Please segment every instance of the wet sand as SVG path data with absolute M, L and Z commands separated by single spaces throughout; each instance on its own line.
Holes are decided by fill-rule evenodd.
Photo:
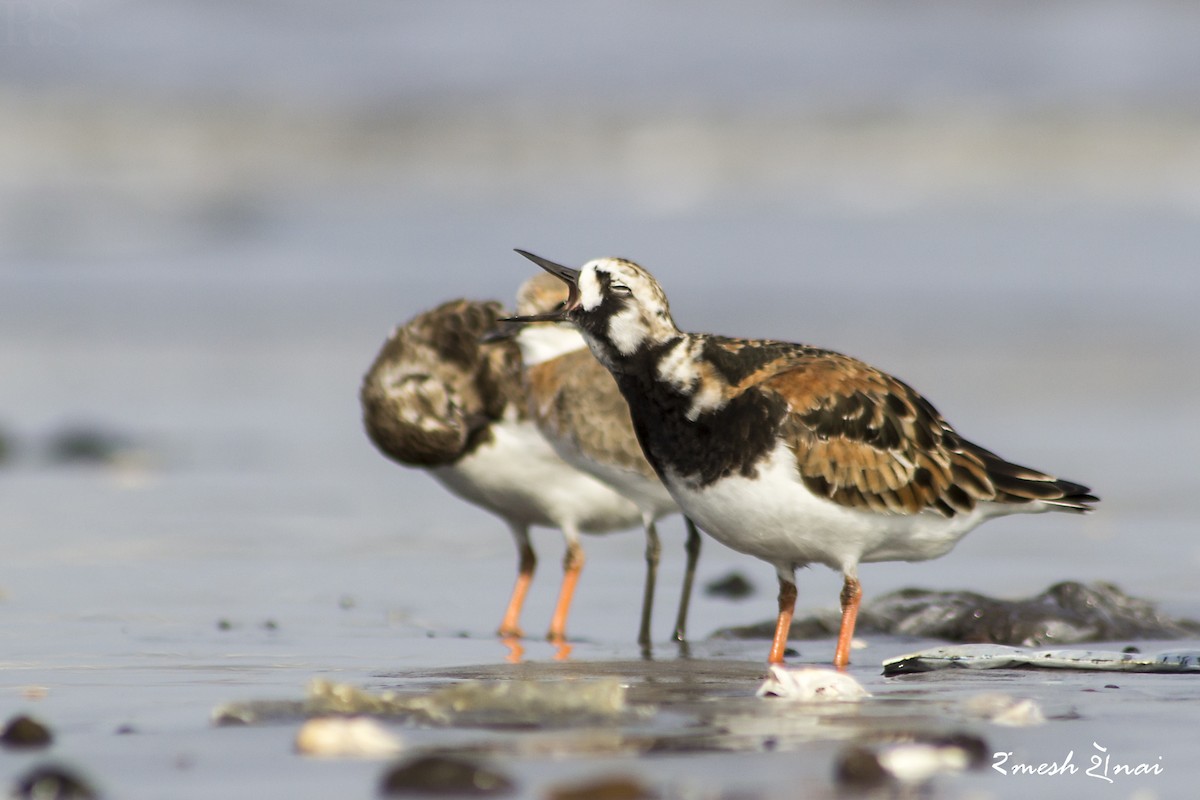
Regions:
M 269 632 L 256 625 L 219 632 L 214 626 L 147 636 L 163 620 L 90 620 L 93 638 L 123 642 L 137 653 L 98 652 L 4 664 L 6 686 L 45 689 L 43 698 L 5 701 L 8 708 L 23 708 L 51 726 L 57 741 L 49 752 L 3 754 L 1 779 L 11 781 L 31 765 L 49 760 L 75 768 L 108 797 L 208 796 L 371 797 L 392 759 L 307 759 L 292 752 L 301 716 L 282 712 L 242 726 L 214 725 L 210 716 L 220 705 L 268 700 L 299 701 L 314 676 L 351 683 L 369 691 L 420 695 L 460 681 L 583 682 L 615 677 L 628 688 L 627 712 L 610 719 L 565 715 L 539 726 L 499 719 L 438 726 L 384 721 L 407 745 L 402 757 L 446 752 L 481 760 L 509 775 L 523 797 L 545 797 L 551 790 L 604 777 L 630 777 L 663 797 L 834 797 L 833 763 L 846 749 L 948 734 L 972 734 L 987 743 L 986 767 L 934 779 L 935 797 L 1004 797 L 1020 792 L 1066 797 L 1184 797 L 1192 787 L 1191 734 L 1200 685 L 1194 676 L 1088 674 L 1026 670 L 956 671 L 883 678 L 873 658 L 916 650 L 929 642 L 873 638 L 849 671 L 873 696 L 859 703 L 808 704 L 753 696 L 765 672 L 760 660 L 765 642 L 697 643 L 685 659 L 663 645 L 653 661 L 638 660 L 631 644 L 576 642 L 569 663 L 555 662 L 549 644 L 529 642 L 525 664 L 504 664 L 501 644 L 485 636 L 436 635 L 380 620 L 365 621 L 353 610 L 322 614 L 310 608 L 303 630 L 288 620 Z M 971 712 L 969 700 L 987 692 L 1034 700 L 1048 718 L 1043 725 L 1015 728 L 989 723 Z M 1137 778 L 1114 775 L 1112 785 L 1085 774 L 1100 746 L 1115 763 L 1158 765 L 1163 774 Z M 1065 761 L 1078 765 L 1078 773 L 1054 776 L 1005 775 L 991 768 Z M 806 643 L 797 662 L 828 663 L 833 643 Z M 398 670 L 386 662 L 423 664 Z
M 546 641 L 527 639 L 523 664 L 506 663 L 511 652 L 491 634 L 515 568 L 505 532 L 492 520 L 429 492 L 428 478 L 383 467 L 387 486 L 431 497 L 429 508 L 414 505 L 406 520 L 370 522 L 395 496 L 382 488 L 366 514 L 314 491 L 299 492 L 270 472 L 232 476 L 129 475 L 106 467 L 15 468 L 6 472 L 14 553 L 4 577 L 3 717 L 28 713 L 50 726 L 56 741 L 47 751 L 0 753 L 0 782 L 9 785 L 34 765 L 50 762 L 69 765 L 109 797 L 215 796 L 372 797 L 392 760 L 316 759 L 296 755 L 292 745 L 302 718 L 291 712 L 240 726 L 217 726 L 212 714 L 227 704 L 302 700 L 313 678 L 418 696 L 453 683 L 616 679 L 628 687 L 629 713 L 612 719 L 558 717 L 548 727 L 501 720 L 430 726 L 384 718 L 412 755 L 451 752 L 482 759 L 515 780 L 520 797 L 536 797 L 604 776 L 630 777 L 666 798 L 770 798 L 835 796 L 834 764 L 850 747 L 923 736 L 970 733 L 987 744 L 984 768 L 933 779 L 934 797 L 1005 798 L 1019 792 L 1066 797 L 1186 797 L 1194 783 L 1191 736 L 1200 686 L 1195 675 L 1142 675 L 1024 670 L 952 671 L 883 678 L 880 662 L 938 642 L 866 635 L 849 672 L 873 695 L 862 703 L 815 706 L 753 696 L 765 673 L 766 641 L 706 641 L 716 627 L 763 618 L 773 605 L 770 571 L 709 543 L 701 563 L 701 584 L 737 568 L 758 588 L 742 603 L 699 595 L 693 617 L 694 642 L 686 655 L 666 639 L 681 568 L 682 525 L 667 522 L 653 661 L 642 661 L 634 641 L 638 600 L 628 576 L 641 570 L 637 533 L 588 540 L 590 558 L 570 629 L 575 635 L 567 663 Z M 932 565 L 874 565 L 862 575 L 871 592 L 902 584 L 913 572 L 946 585 L 964 570 L 986 571 L 991 551 L 955 553 Z M 969 711 L 971 697 L 997 692 L 1040 704 L 1045 724 L 1015 728 L 990 723 Z M 547 623 L 556 585 L 557 536 L 543 531 L 536 539 L 544 559 L 523 621 L 531 633 Z M 1114 763 L 1158 765 L 1163 773 L 1105 782 L 1085 774 L 1100 746 Z M 826 609 L 836 601 L 836 576 L 812 569 L 801 576 L 801 606 Z M 991 768 L 998 752 L 1015 764 L 1061 763 L 1070 755 L 1079 772 L 1055 776 L 1005 775 Z M 832 639 L 796 642 L 795 664 L 828 665 L 834 647 Z M 1177 641 L 1136 643 L 1144 652 L 1197 645 Z M 418 535 L 413 524 L 428 524 L 438 536 Z M 1129 641 L 1094 645 L 1119 651 Z

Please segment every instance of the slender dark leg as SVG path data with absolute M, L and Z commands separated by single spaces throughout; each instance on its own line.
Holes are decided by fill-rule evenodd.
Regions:
M 651 621 L 658 566 L 661 553 L 661 545 L 654 520 L 648 517 L 645 524 L 646 540 L 646 573 L 640 627 L 637 641 L 642 648 L 643 657 L 649 657 L 651 640 Z
M 674 633 L 674 639 L 679 642 L 686 642 L 686 634 L 687 620 L 696 569 L 701 547 L 701 540 L 699 532 L 694 522 L 690 519 L 685 517 L 687 532 L 685 547 L 687 561 L 681 596 Z

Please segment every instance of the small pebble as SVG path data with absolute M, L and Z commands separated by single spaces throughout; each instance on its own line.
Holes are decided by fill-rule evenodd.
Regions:
M 618 776 L 616 777 L 607 777 L 579 784 L 551 788 L 547 795 L 548 800 L 654 800 L 660 797 L 658 793 L 650 789 L 631 777 Z
M 122 454 L 132 449 L 129 440 L 123 435 L 95 426 L 77 425 L 63 428 L 51 436 L 48 446 L 48 454 L 51 461 L 57 464 L 115 464 Z
M 505 775 L 489 767 L 461 758 L 435 755 L 422 757 L 404 762 L 389 768 L 384 774 L 379 791 L 385 795 L 419 794 L 436 795 L 498 796 L 511 793 L 516 789 L 513 781 Z
M 17 779 L 11 797 L 23 800 L 95 800 L 98 796 L 97 792 L 81 777 L 67 768 L 55 765 L 41 765 L 33 768 Z
M 986 693 L 971 697 L 964 704 L 965 709 L 970 713 L 999 725 L 1014 727 L 1022 727 L 1043 724 L 1046 720 L 1040 706 L 1032 699 L 1019 699 L 1003 693 Z
M 300 727 L 295 740 L 295 750 L 303 755 L 323 757 L 360 758 L 387 757 L 401 752 L 402 744 L 400 738 L 385 728 L 382 724 L 368 717 L 322 717 L 309 720 Z
M 834 761 L 834 781 L 841 787 L 856 791 L 867 791 L 879 788 L 888 784 L 892 778 L 889 772 L 883 767 L 875 753 L 862 747 L 854 746 L 843 750 Z
M 747 598 L 753 594 L 755 590 L 754 585 L 739 572 L 732 572 L 722 577 L 713 580 L 705 584 L 704 591 L 707 596 L 714 597 L 721 597 L 738 600 Z
M 0 745 L 9 749 L 32 749 L 46 747 L 52 743 L 53 739 L 51 731 L 42 723 L 28 716 L 19 715 L 10 719 L 5 725 L 0 735 Z

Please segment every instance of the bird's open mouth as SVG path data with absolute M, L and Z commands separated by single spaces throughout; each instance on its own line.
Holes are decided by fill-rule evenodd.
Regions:
M 552 321 L 565 321 L 569 319 L 569 313 L 579 307 L 580 299 L 578 284 L 579 270 L 561 265 L 520 249 L 515 249 L 517 253 L 532 261 L 546 271 L 563 281 L 568 286 L 568 297 L 565 303 L 552 311 L 531 315 L 510 317 L 505 321 L 518 323 L 529 322 Z

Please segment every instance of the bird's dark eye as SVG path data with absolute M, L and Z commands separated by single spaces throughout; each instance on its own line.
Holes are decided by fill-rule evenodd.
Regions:
M 552 310 L 555 311 L 560 311 L 566 308 L 567 300 L 564 299 L 556 304 Z
M 610 288 L 613 293 L 619 295 L 629 295 L 632 293 L 629 287 L 622 283 L 617 281 L 612 281 L 610 284 Z

